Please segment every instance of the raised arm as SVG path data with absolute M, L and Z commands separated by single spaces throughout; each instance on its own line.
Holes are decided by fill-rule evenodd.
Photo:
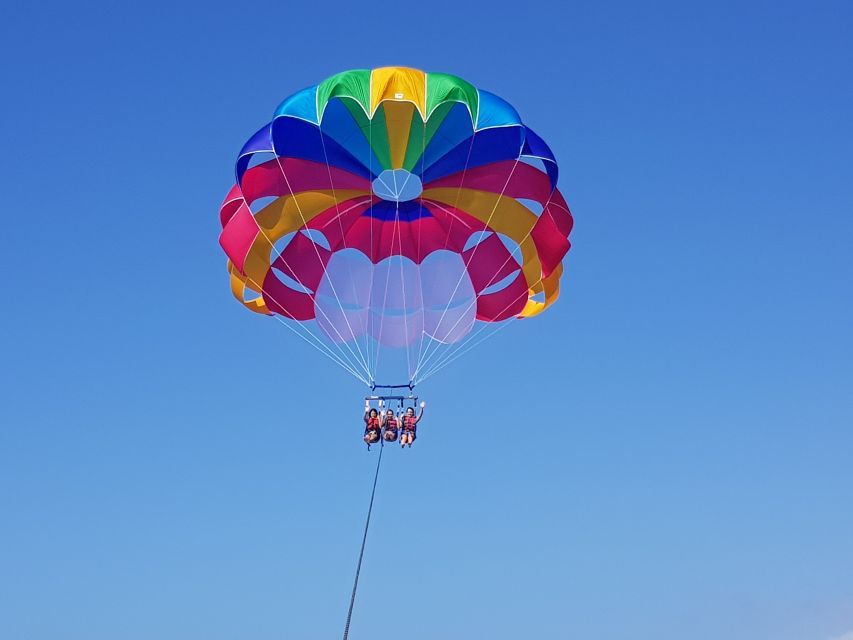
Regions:
M 423 417 L 424 411 L 426 404 L 423 400 L 420 404 L 420 411 L 418 415 L 415 420 L 417 424 L 421 419 Z

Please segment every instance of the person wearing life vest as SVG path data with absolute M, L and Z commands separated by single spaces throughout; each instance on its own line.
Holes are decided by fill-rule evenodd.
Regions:
M 379 441 L 381 429 L 381 421 L 377 409 L 368 407 L 370 406 L 366 401 L 364 419 L 365 424 L 364 441 L 369 446 Z
M 409 407 L 404 414 L 401 414 L 400 419 L 402 426 L 402 434 L 400 438 L 401 443 L 401 447 L 405 447 L 407 443 L 410 448 L 417 436 L 416 431 L 417 425 L 423 415 L 426 402 L 420 402 L 420 413 L 415 417 L 414 407 Z
M 398 434 L 399 421 L 392 410 L 388 409 L 386 413 L 382 417 L 382 426 L 384 429 L 383 437 L 386 442 L 393 442 L 397 440 Z

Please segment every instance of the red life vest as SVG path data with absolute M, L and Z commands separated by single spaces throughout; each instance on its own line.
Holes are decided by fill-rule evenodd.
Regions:
M 416 427 L 416 416 L 403 415 L 403 426 L 404 430 L 411 431 L 415 431 Z
M 380 426 L 380 422 L 378 418 L 372 417 L 368 419 L 367 426 L 367 430 L 379 430 Z
M 396 430 L 398 427 L 398 422 L 396 418 L 394 417 L 389 417 L 391 418 L 386 418 L 386 423 L 385 421 L 386 428 L 392 429 Z

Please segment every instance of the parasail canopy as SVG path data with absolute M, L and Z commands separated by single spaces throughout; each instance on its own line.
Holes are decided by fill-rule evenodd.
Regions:
M 226 251 L 233 295 L 251 311 L 274 316 L 359 379 L 371 385 L 381 374 L 415 383 L 437 371 L 479 341 L 481 332 L 510 320 L 533 317 L 548 308 L 558 297 L 563 258 L 568 250 L 573 217 L 557 187 L 558 165 L 548 145 L 524 124 L 511 104 L 454 76 L 399 67 L 345 71 L 289 97 L 277 107 L 272 119 L 252 136 L 238 155 L 234 184 L 221 207 L 221 246 Z

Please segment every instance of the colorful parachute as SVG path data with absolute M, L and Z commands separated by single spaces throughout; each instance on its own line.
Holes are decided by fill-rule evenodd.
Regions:
M 244 145 L 236 163 L 236 181 L 221 207 L 221 245 L 227 254 L 233 294 L 251 311 L 275 316 L 367 384 L 375 382 L 381 360 L 394 363 L 387 372 L 414 384 L 461 353 L 483 329 L 513 318 L 530 318 L 555 302 L 572 224 L 571 212 L 556 186 L 558 169 L 552 152 L 507 102 L 455 76 L 393 67 L 343 72 L 285 99 L 269 122 Z M 406 358 L 382 356 L 390 350 Z

